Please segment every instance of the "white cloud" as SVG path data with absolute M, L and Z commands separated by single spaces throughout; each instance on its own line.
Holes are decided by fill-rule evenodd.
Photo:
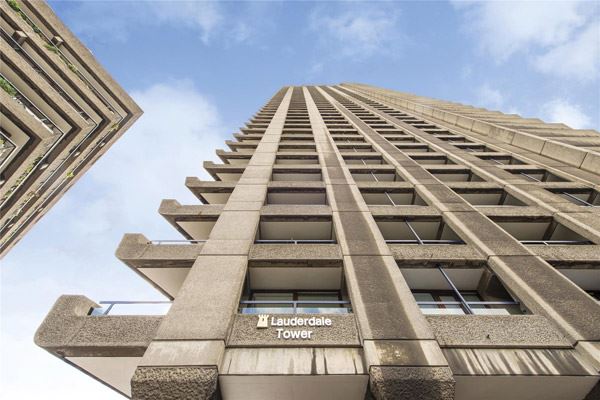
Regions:
M 588 25 L 586 29 L 577 34 L 572 40 L 553 48 L 546 53 L 535 58 L 534 64 L 540 71 L 566 78 L 573 77 L 583 80 L 595 80 L 600 72 L 600 23 L 593 23 Z
M 598 19 L 598 9 L 592 2 L 580 1 L 512 1 L 460 2 L 456 1 L 454 6 L 464 14 L 465 29 L 474 36 L 483 50 L 491 55 L 498 62 L 503 62 L 514 56 L 523 57 L 541 72 L 565 77 L 581 79 L 596 79 L 598 74 L 598 48 L 600 41 L 598 25 L 594 21 Z
M 84 1 L 70 4 L 69 9 L 63 13 L 67 23 L 78 36 L 92 38 L 97 41 L 104 42 L 117 41 L 124 42 L 138 29 L 147 27 L 160 28 L 186 29 L 197 34 L 201 41 L 207 45 L 219 40 L 229 43 L 249 43 L 261 35 L 263 30 L 271 29 L 269 14 L 278 9 L 252 3 L 234 4 L 206 1 L 149 1 Z M 263 21 L 259 26 L 255 21 Z
M 500 109 L 504 105 L 505 99 L 502 93 L 498 90 L 493 88 L 488 84 L 486 83 L 477 88 L 476 93 L 476 102 L 477 106 L 485 107 L 492 109 Z
M 201 38 L 204 43 L 208 42 L 210 36 L 222 21 L 223 17 L 218 3 L 205 1 L 151 1 L 146 3 L 149 7 L 154 17 L 158 23 L 164 23 L 177 25 L 182 24 L 192 29 L 198 30 L 201 34 Z
M 579 129 L 590 128 L 591 124 L 591 120 L 581 109 L 578 105 L 570 103 L 570 102 L 564 99 L 557 98 L 548 102 L 542 106 L 542 112 L 547 122 L 553 122 L 564 123 L 572 128 Z
M 390 56 L 397 55 L 397 50 L 406 41 L 399 28 L 400 24 L 400 11 L 397 4 L 388 5 L 380 3 L 375 5 L 361 2 L 359 5 L 345 4 L 332 10 L 322 7 L 315 8 L 311 14 L 309 24 L 310 28 L 319 38 L 323 45 L 330 49 L 333 54 L 357 59 L 361 59 L 376 55 L 386 55 Z
M 1 326 L 0 386 L 3 398 L 36 399 L 119 399 L 123 398 L 71 366 L 67 365 L 34 345 L 32 336 L 54 302 L 62 294 L 82 294 L 94 300 L 144 300 L 163 299 L 159 293 L 116 258 L 114 252 L 123 234 L 129 232 L 140 232 L 152 239 L 178 239 L 181 235 L 156 212 L 162 198 L 174 198 L 185 204 L 198 204 L 197 200 L 184 185 L 185 177 L 197 175 L 204 179 L 210 179 L 201 166 L 203 160 L 214 159 L 214 149 L 223 142 L 225 130 L 221 125 L 217 109 L 188 81 L 170 81 L 131 94 L 146 113 L 108 151 L 17 245 L 2 261 L 0 286 Z M 35 377 L 35 384 L 31 384 L 31 377 Z

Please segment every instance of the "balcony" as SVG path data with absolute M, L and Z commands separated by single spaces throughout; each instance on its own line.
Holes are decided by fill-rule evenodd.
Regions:
M 552 173 L 544 169 L 536 168 L 530 168 L 524 169 L 519 168 L 515 169 L 506 169 L 506 171 L 523 179 L 523 180 L 535 182 L 569 182 L 569 180 L 567 179 Z
M 405 180 L 400 176 L 398 174 L 393 167 L 389 168 L 375 168 L 377 167 L 359 168 L 353 167 L 350 171 L 354 181 L 363 181 L 386 182 L 400 182 Z
M 444 168 L 429 168 L 428 171 L 435 177 L 439 180 L 443 182 L 484 182 L 485 180 L 475 173 L 469 169 L 458 166 L 451 166 Z
M 185 182 L 186 186 L 203 204 L 218 205 L 226 204 L 235 187 L 235 182 L 207 181 L 202 181 L 195 177 L 187 177 Z
M 37 331 L 34 340 L 36 344 L 67 363 L 73 365 L 124 396 L 131 398 L 130 381 L 145 352 L 156 333 L 168 303 L 144 302 L 110 302 L 100 305 L 83 296 L 61 296 L 56 302 Z M 98 310 L 103 307 L 103 311 Z
M 424 200 L 418 195 L 414 189 L 411 188 L 399 189 L 361 189 L 361 193 L 367 205 L 372 206 L 427 206 Z
M 376 222 L 387 244 L 407 244 L 430 245 L 456 245 L 464 243 L 452 229 L 445 224 L 442 218 L 438 217 L 394 217 L 390 218 L 377 218 Z
M 591 189 L 586 189 L 569 188 L 565 189 L 546 189 L 549 191 L 557 195 L 558 195 L 572 203 L 580 206 L 591 207 L 596 207 L 600 206 L 600 194 L 597 190 Z
M 409 157 L 416 162 L 421 165 L 452 165 L 456 163 L 451 160 L 444 154 L 429 154 L 427 155 L 412 155 Z
M 561 273 L 577 286 L 583 290 L 596 301 L 600 304 L 600 269 L 597 265 L 592 268 L 556 268 Z
M 322 176 L 321 169 L 313 167 L 299 168 L 286 168 L 282 167 L 280 168 L 274 168 L 272 175 L 272 181 L 287 181 L 291 182 L 302 181 L 322 181 Z
M 588 245 L 595 244 L 583 236 L 577 233 L 551 218 L 539 218 L 535 219 L 524 217 L 508 217 L 500 218 L 496 217 L 491 219 L 499 226 L 512 236 L 523 244 L 528 245 Z
M 375 154 L 371 155 L 343 155 L 344 162 L 348 165 L 385 165 L 387 164 L 381 155 Z
M 208 161 L 207 161 L 202 164 L 206 170 L 216 181 L 229 182 L 237 182 L 245 171 L 245 167 L 242 165 L 218 164 Z
M 305 164 L 318 165 L 319 163 L 318 154 L 311 155 L 307 154 L 290 154 L 280 153 L 276 155 L 275 165 L 299 164 Z
M 438 264 L 434 267 L 422 268 L 409 267 L 400 269 L 417 303 L 424 315 L 507 315 L 523 313 L 519 302 L 513 299 L 497 277 L 487 268 L 445 268 Z
M 188 240 L 203 241 L 207 240 L 222 210 L 222 206 L 216 205 L 202 205 L 198 206 L 182 205 L 174 200 L 163 200 L 159 209 L 159 213 Z
M 268 191 L 266 201 L 267 205 L 327 205 L 327 195 L 324 188 L 299 187 L 297 188 L 269 188 Z
M 400 144 L 395 144 L 395 147 L 400 150 L 404 152 L 412 153 L 423 152 L 430 152 L 432 151 L 430 147 L 428 145 L 420 143 L 398 143 Z
M 526 206 L 526 204 L 502 189 L 477 189 L 455 188 L 454 191 L 472 205 L 477 206 Z
M 142 277 L 163 294 L 170 299 L 174 299 L 187 276 L 196 259 L 201 253 L 204 243 L 193 240 L 150 240 L 140 234 L 125 234 L 116 251 L 117 258 Z
M 261 216 L 259 227 L 256 237 L 255 243 L 260 244 L 335 244 L 336 240 L 331 216 L 321 215 L 293 215 L 289 216 Z
M 497 164 L 504 165 L 522 165 L 526 163 L 514 157 L 509 155 L 497 154 L 491 154 L 489 155 L 482 155 L 477 157 L 480 159 L 493 162 Z

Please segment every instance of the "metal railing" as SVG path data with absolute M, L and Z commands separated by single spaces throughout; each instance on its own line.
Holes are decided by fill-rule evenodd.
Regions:
M 594 244 L 588 240 L 521 240 L 520 243 L 530 245 L 564 245 L 589 245 Z
M 409 239 L 405 240 L 385 240 L 386 243 L 391 244 L 421 244 L 425 245 L 432 244 L 445 244 L 449 245 L 456 244 L 464 244 L 463 240 L 453 240 L 447 239 L 449 240 L 439 239 L 440 240 L 432 239 Z
M 600 205 L 595 205 L 589 202 L 579 198 L 570 193 L 564 191 L 559 193 L 562 195 L 564 195 L 577 202 L 580 203 L 585 206 L 592 207 L 600 207 Z M 595 195 L 594 198 L 596 197 Z
M 102 307 L 98 308 L 93 308 L 90 315 L 97 316 L 104 316 L 109 315 L 115 306 L 125 305 L 128 306 L 158 305 L 159 304 L 172 304 L 172 301 L 101 301 L 97 303 Z M 145 315 L 143 314 L 135 314 L 138 315 Z
M 333 244 L 337 243 L 336 240 L 331 239 L 327 240 L 327 239 L 322 240 L 314 239 L 269 239 L 271 240 L 265 239 L 257 239 L 254 243 L 261 244 Z
M 264 313 L 260 310 L 269 309 L 278 309 L 277 313 L 288 313 L 297 314 L 299 308 L 302 312 L 305 309 L 314 310 L 305 313 L 321 314 L 332 313 L 351 313 L 350 301 L 316 300 L 248 300 L 244 301 L 240 301 L 240 313 Z M 276 307 L 247 307 L 260 304 L 278 306 Z M 318 307 L 303 307 L 300 305 L 315 305 Z M 339 310 L 336 312 L 328 310 Z M 321 310 L 327 310 L 326 312 L 322 312 Z M 284 305 L 290 305 L 287 307 Z
M 521 303 L 513 299 L 508 301 L 467 301 L 451 279 L 444 270 L 442 266 L 438 264 L 437 267 L 444 279 L 449 285 L 454 295 L 460 300 L 456 301 L 417 301 L 417 305 L 458 305 L 467 314 L 476 314 L 473 309 L 472 305 L 477 306 L 495 305 L 506 306 L 517 306 Z
M 148 244 L 158 245 L 167 244 L 185 245 L 186 244 L 195 244 L 204 243 L 208 241 L 206 240 L 192 240 L 180 239 L 177 239 L 173 240 L 152 240 L 148 241 Z

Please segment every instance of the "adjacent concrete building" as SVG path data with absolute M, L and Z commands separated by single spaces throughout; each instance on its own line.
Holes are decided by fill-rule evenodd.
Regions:
M 185 184 L 203 204 L 183 205 L 174 200 L 164 200 L 159 211 L 185 239 L 151 240 L 140 234 L 126 234 L 115 255 L 172 301 L 167 304 L 97 303 L 83 296 L 61 296 L 35 335 L 36 344 L 123 394 L 136 400 L 177 399 L 284 399 L 571 400 L 600 399 L 600 195 L 600 137 L 596 131 L 574 130 L 566 126 L 357 84 L 284 87 L 228 143 L 230 151 L 216 150 L 223 164 L 204 163 L 214 182 L 188 177 Z M 162 316 L 140 311 L 142 306 L 165 306 Z
M 141 110 L 123 90 L 98 63 L 90 52 L 63 24 L 43 0 L 0 0 L 0 139 L 0 256 L 4 255 L 50 208 L 74 183 L 129 127 L 141 114 Z

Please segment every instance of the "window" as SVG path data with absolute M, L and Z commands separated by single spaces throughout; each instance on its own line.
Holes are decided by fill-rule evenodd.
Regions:
M 270 244 L 332 244 L 336 243 L 332 220 L 330 216 L 296 216 L 280 217 L 263 216 L 260 221 L 255 243 Z
M 520 176 L 527 180 L 537 182 L 567 182 L 568 180 L 552 173 L 544 169 L 515 169 L 511 170 L 506 170 L 512 174 Z
M 477 206 L 525 206 L 527 205 L 502 189 L 478 189 L 474 190 L 462 189 L 455 189 L 453 190 L 471 204 Z
M 529 245 L 589 245 L 594 243 L 563 225 L 552 219 L 542 219 L 540 220 L 532 219 L 514 218 L 493 219 L 499 226 L 522 243 Z
M 481 182 L 485 180 L 468 169 L 427 169 L 431 174 L 438 179 L 443 182 Z
M 341 290 L 250 290 L 240 303 L 240 313 L 247 314 L 261 314 L 265 313 L 282 314 L 346 314 L 351 312 L 350 303 L 346 296 L 343 296 Z
M 431 150 L 428 145 L 419 143 L 400 143 L 395 145 L 395 147 L 402 151 L 407 152 L 430 152 Z
M 454 146 L 460 149 L 462 149 L 469 152 L 494 152 L 494 150 L 493 150 L 488 147 L 487 146 L 475 143 L 465 143 L 461 144 L 454 144 Z
M 370 164 L 381 165 L 388 164 L 383 160 L 382 156 L 374 154 L 375 155 L 365 155 L 355 156 L 349 155 L 343 157 L 346 164 L 351 164 L 366 165 Z
M 338 149 L 341 153 L 364 152 L 372 152 L 374 151 L 371 146 L 370 144 L 364 143 L 340 143 L 336 145 Z
M 309 142 L 305 143 L 299 142 L 295 144 L 292 140 L 287 142 L 282 142 L 278 148 L 278 152 L 315 152 L 317 147 Z
M 505 165 L 516 165 L 525 164 L 524 162 L 518 159 L 508 155 L 497 155 L 491 154 L 493 155 L 478 156 L 479 159 L 490 161 L 498 164 Z
M 272 181 L 321 181 L 322 177 L 321 170 L 319 169 L 274 169 L 272 175 Z
M 327 197 L 325 189 L 311 188 L 295 188 L 291 189 L 279 188 L 270 188 L 268 191 L 266 204 L 271 205 L 281 205 L 285 204 L 294 205 L 327 205 Z
M 374 169 L 362 170 L 351 170 L 352 177 L 356 181 L 373 181 L 377 182 L 388 181 L 404 181 L 394 170 L 386 169 L 380 169 L 372 168 Z
M 432 154 L 430 155 L 412 155 L 409 157 L 419 164 L 424 165 L 430 165 L 439 164 L 443 165 L 456 164 L 445 155 L 441 154 Z
M 367 205 L 401 206 L 425 206 L 427 205 L 421 197 L 416 193 L 414 189 L 403 190 L 401 189 L 388 189 L 364 189 L 360 191 Z
M 430 218 L 422 217 L 403 217 L 401 218 L 395 218 L 377 219 L 376 222 L 386 242 L 390 244 L 413 244 L 426 245 L 435 244 L 444 245 L 465 244 L 451 228 L 447 226 L 441 218 L 437 217 Z
M 597 301 L 600 301 L 600 268 L 596 266 L 591 268 L 580 268 L 574 267 L 562 268 L 558 267 L 557 270 Z
M 445 268 L 440 265 L 434 267 L 422 268 L 401 268 L 402 273 L 412 291 L 414 297 L 422 312 L 427 315 L 499 315 L 522 314 L 523 312 L 519 303 L 508 292 L 497 277 L 487 268 L 473 268 L 467 269 Z
M 596 207 L 600 206 L 600 194 L 598 191 L 591 189 L 572 189 L 547 189 L 551 192 L 556 194 L 573 203 L 577 205 L 591 207 Z
M 292 155 L 278 154 L 275 161 L 275 165 L 288 164 L 319 164 L 318 156 L 314 155 Z

